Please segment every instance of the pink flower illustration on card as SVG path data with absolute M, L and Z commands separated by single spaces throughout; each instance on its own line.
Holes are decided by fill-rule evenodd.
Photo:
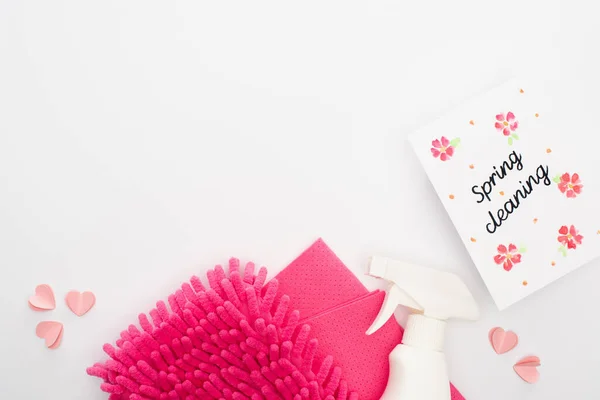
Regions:
M 511 243 L 508 247 L 502 244 L 497 247 L 498 254 L 494 258 L 495 263 L 499 265 L 503 265 L 504 270 L 509 271 L 513 268 L 514 265 L 521 262 L 522 254 L 526 252 L 526 248 L 524 247 L 517 248 L 517 246 Z
M 565 194 L 567 198 L 575 198 L 582 193 L 583 186 L 579 174 L 575 173 L 571 175 L 568 173 L 564 173 L 553 178 L 553 182 L 557 183 L 559 189 L 561 193 Z
M 566 257 L 568 250 L 576 250 L 578 245 L 581 245 L 584 238 L 579 232 L 573 224 L 569 227 L 565 225 L 559 229 L 559 235 L 557 239 L 561 245 L 558 250 L 562 255 Z
M 444 136 L 439 139 L 434 139 L 432 142 L 431 152 L 434 158 L 438 158 L 442 161 L 446 161 L 450 160 L 453 155 L 456 148 L 460 142 L 460 138 L 449 140 Z
M 495 128 L 505 136 L 508 137 L 508 144 L 512 145 L 514 140 L 519 140 L 519 136 L 515 132 L 519 126 L 519 122 L 517 121 L 513 112 L 509 111 L 510 112 L 497 114 L 496 117 Z

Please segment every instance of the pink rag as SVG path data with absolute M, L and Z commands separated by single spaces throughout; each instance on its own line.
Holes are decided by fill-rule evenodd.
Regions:
M 290 307 L 299 310 L 303 322 L 310 323 L 312 333 L 319 341 L 316 360 L 322 361 L 325 356 L 331 354 L 342 369 L 351 389 L 358 392 L 361 400 L 379 400 L 387 384 L 389 369 L 388 357 L 393 348 L 401 342 L 403 330 L 395 321 L 390 320 L 375 334 L 368 336 L 364 334 L 378 313 L 385 296 L 384 292 L 378 290 L 370 293 L 358 279 L 342 262 L 320 238 L 276 277 L 279 282 L 279 293 L 286 293 L 291 298 Z M 465 400 L 455 387 L 451 384 L 452 400 Z

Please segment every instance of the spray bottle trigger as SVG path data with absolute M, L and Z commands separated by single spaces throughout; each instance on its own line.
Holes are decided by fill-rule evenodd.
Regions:
M 384 301 L 378 314 L 372 324 L 366 332 L 367 335 L 371 335 L 382 327 L 394 313 L 398 305 L 403 305 L 417 311 L 422 311 L 422 307 L 405 292 L 394 283 L 390 283 L 389 287 L 388 287 Z

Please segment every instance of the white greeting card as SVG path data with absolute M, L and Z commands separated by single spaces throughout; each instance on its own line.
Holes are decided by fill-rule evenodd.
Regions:
M 498 307 L 503 309 L 565 275 L 600 255 L 600 213 L 596 212 L 600 199 L 594 162 L 595 150 L 575 145 L 572 133 L 558 131 L 551 103 L 540 88 L 513 80 L 467 103 L 412 135 L 409 140 Z

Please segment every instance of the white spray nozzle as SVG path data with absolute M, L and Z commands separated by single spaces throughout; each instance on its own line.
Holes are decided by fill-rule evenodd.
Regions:
M 429 317 L 441 320 L 452 318 L 475 320 L 479 317 L 479 311 L 475 301 L 465 284 L 455 274 L 415 265 L 382 257 L 375 256 L 370 259 L 369 268 L 369 275 L 387 280 L 391 283 L 386 293 L 386 297 L 378 315 L 366 334 L 371 334 L 378 330 L 393 314 L 398 304 L 409 308 L 415 313 L 421 313 Z
M 387 258 L 376 256 L 374 256 L 369 259 L 368 275 L 379 278 L 384 278 L 386 274 L 387 266 Z

